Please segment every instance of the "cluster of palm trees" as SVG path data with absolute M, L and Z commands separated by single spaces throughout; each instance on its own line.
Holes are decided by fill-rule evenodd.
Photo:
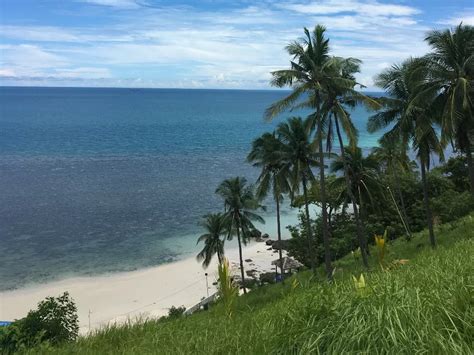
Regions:
M 407 152 L 413 151 L 418 159 L 424 191 L 424 204 L 431 245 L 436 246 L 426 178 L 432 154 L 437 154 L 442 160 L 444 148 L 450 143 L 467 157 L 470 177 L 471 191 L 474 195 L 474 170 L 471 137 L 474 127 L 474 27 L 461 24 L 453 30 L 431 31 L 425 39 L 433 50 L 422 58 L 411 58 L 386 70 L 377 77 L 376 84 L 385 90 L 388 95 L 380 98 L 370 98 L 355 89 L 362 87 L 354 78 L 360 69 L 360 60 L 331 55 L 324 27 L 318 24 L 312 32 L 305 28 L 304 37 L 289 44 L 286 48 L 291 57 L 289 68 L 272 72 L 272 86 L 292 88 L 289 95 L 271 105 L 265 112 L 265 119 L 271 120 L 283 113 L 293 110 L 303 110 L 308 113 L 306 118 L 293 117 L 278 125 L 274 132 L 264 134 L 253 142 L 248 161 L 261 170 L 256 190 L 242 178 L 227 179 L 215 191 L 224 199 L 224 213 L 207 216 L 205 225 L 208 232 L 199 239 L 205 241 L 205 247 L 198 256 L 206 267 L 215 253 L 222 261 L 224 240 L 237 236 L 239 246 L 241 275 L 244 282 L 241 243 L 245 244 L 254 232 L 253 221 L 262 221 L 256 211 L 262 208 L 261 201 L 270 194 L 276 202 L 278 238 L 281 240 L 280 207 L 283 196 L 288 195 L 292 201 L 303 198 L 308 247 L 311 251 L 315 242 L 311 228 L 309 209 L 310 200 L 309 193 L 317 186 L 320 205 L 325 270 L 328 280 L 332 279 L 333 271 L 330 250 L 330 227 L 328 219 L 328 189 L 326 171 L 327 158 L 331 156 L 333 143 L 337 141 L 339 156 L 332 161 L 332 171 L 340 174 L 330 186 L 344 189 L 345 203 L 351 204 L 363 265 L 368 266 L 368 246 L 365 222 L 367 209 L 362 202 L 371 198 L 371 185 L 378 185 L 377 177 L 370 172 L 382 168 L 392 179 L 400 205 L 397 211 L 409 239 L 411 232 L 398 177 L 399 172 L 408 171 L 411 163 Z M 358 133 L 351 119 L 350 109 L 356 105 L 363 105 L 376 112 L 368 120 L 369 133 L 384 129 L 384 133 L 372 155 L 365 158 L 357 144 Z M 311 268 L 316 268 L 314 255 L 311 260 Z M 388 188 L 391 197 L 395 203 L 394 193 Z
M 444 150 L 450 142 L 454 150 L 458 150 L 466 156 L 469 174 L 471 192 L 474 196 L 474 166 L 472 160 L 472 141 L 474 126 L 474 27 L 461 24 L 452 30 L 432 31 L 425 37 L 432 51 L 421 58 L 411 58 L 398 65 L 394 65 L 379 75 L 376 80 L 377 85 L 385 90 L 389 96 L 380 100 L 383 104 L 383 109 L 371 117 L 368 123 L 369 133 L 389 126 L 391 128 L 382 136 L 382 144 L 398 146 L 405 152 L 410 148 L 416 153 L 420 168 L 423 187 L 423 197 L 431 246 L 436 246 L 432 215 L 429 200 L 429 189 L 426 177 L 426 173 L 430 166 L 431 155 L 436 153 L 441 161 L 444 157 Z M 394 164 L 406 164 L 407 158 L 397 162 L 391 160 L 389 168 L 395 174 Z

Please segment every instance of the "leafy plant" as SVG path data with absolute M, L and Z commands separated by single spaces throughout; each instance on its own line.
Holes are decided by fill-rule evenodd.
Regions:
M 224 258 L 223 262 L 218 265 L 219 285 L 219 297 L 223 301 L 226 317 L 232 317 L 234 303 L 236 298 L 238 295 L 238 286 L 234 282 L 231 275 L 229 263 L 228 259 Z
M 69 293 L 65 292 L 64 294 L 58 297 L 48 297 L 39 303 L 36 310 L 31 310 L 24 318 L 17 320 L 0 332 L 0 347 L 8 353 L 15 352 L 22 348 L 29 348 L 45 342 L 55 344 L 63 342 L 74 341 L 78 336 L 79 327 L 78 322 L 77 309 L 73 300 L 69 297 Z
M 384 267 L 384 259 L 386 252 L 386 248 L 387 230 L 385 230 L 384 235 L 376 235 L 374 236 L 375 242 L 375 244 L 377 248 L 378 255 L 378 259 L 379 263 L 382 268 Z
M 182 316 L 186 310 L 186 307 L 182 306 L 178 307 L 173 306 L 169 309 L 168 313 L 168 317 L 171 318 L 176 318 Z

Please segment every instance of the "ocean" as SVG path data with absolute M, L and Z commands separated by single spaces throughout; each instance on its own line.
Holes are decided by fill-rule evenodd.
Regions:
M 0 87 L 0 291 L 73 276 L 82 276 L 140 269 L 195 255 L 197 251 L 196 240 L 201 230 L 198 223 L 204 214 L 221 210 L 222 204 L 214 192 L 218 184 L 225 178 L 244 175 L 252 183 L 259 173 L 245 161 L 252 140 L 264 132 L 272 130 L 289 115 L 282 115 L 269 124 L 263 120 L 263 112 L 271 103 L 283 97 L 287 92 L 277 91 L 76 88 Z M 367 133 L 366 122 L 370 113 L 358 106 L 352 113 L 354 122 L 359 131 L 359 145 L 367 149 L 375 145 L 378 137 Z M 274 227 L 274 205 L 268 200 L 268 210 L 264 215 L 270 235 Z M 296 212 L 286 205 L 284 209 L 284 224 L 296 220 Z

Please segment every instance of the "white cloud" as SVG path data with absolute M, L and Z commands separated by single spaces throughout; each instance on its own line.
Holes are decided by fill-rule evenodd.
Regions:
M 466 13 L 462 14 L 458 14 L 457 16 L 453 16 L 439 21 L 439 23 L 443 25 L 456 26 L 460 24 L 461 22 L 465 25 L 469 25 L 474 26 L 474 11 L 466 11 Z
M 136 0 L 79 0 L 79 1 L 90 4 L 97 5 L 112 7 L 126 9 L 130 9 L 141 8 L 140 3 Z
M 48 68 L 52 67 L 63 66 L 69 63 L 67 59 L 43 49 L 36 45 L 24 44 L 18 45 L 0 45 L 0 50 L 2 54 L 0 57 L 0 62 L 3 67 L 13 66 L 33 69 L 40 68 Z
M 327 15 L 345 13 L 355 13 L 373 16 L 411 16 L 420 13 L 418 9 L 409 6 L 401 5 L 386 4 L 376 1 L 344 0 L 325 0 L 321 1 L 315 1 L 307 3 L 299 3 L 281 4 L 280 7 L 297 12 L 307 14 L 323 14 Z
M 392 63 L 399 62 L 411 55 L 423 55 L 428 49 L 423 40 L 427 28 L 420 24 L 418 15 L 421 11 L 410 6 L 390 4 L 386 1 L 324 0 L 310 3 L 295 2 L 283 5 L 274 5 L 268 2 L 246 7 L 216 11 L 198 10 L 192 7 L 163 7 L 157 8 L 141 7 L 139 12 L 108 12 L 107 27 L 99 28 L 90 25 L 81 27 L 32 26 L 4 26 L 0 28 L 0 37 L 23 44 L 3 46 L 0 62 L 4 71 L 8 70 L 4 76 L 40 81 L 42 76 L 56 83 L 72 82 L 79 86 L 81 80 L 89 85 L 145 87 L 178 87 L 269 88 L 270 71 L 287 67 L 290 59 L 283 47 L 289 42 L 300 37 L 304 26 L 311 28 L 319 22 L 327 27 L 333 53 L 337 55 L 358 57 L 363 60 L 362 73 L 357 78 L 371 89 L 373 76 Z M 137 2 L 128 0 L 86 0 L 99 5 L 133 9 L 137 7 Z

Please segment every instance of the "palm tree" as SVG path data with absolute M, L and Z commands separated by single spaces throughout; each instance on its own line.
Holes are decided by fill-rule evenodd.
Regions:
M 291 86 L 292 93 L 268 107 L 264 115 L 268 120 L 289 109 L 307 108 L 311 110 L 309 126 L 316 131 L 314 142 L 319 151 L 319 164 L 322 213 L 322 231 L 325 253 L 325 266 L 328 279 L 332 279 L 332 270 L 329 243 L 329 235 L 326 200 L 326 189 L 324 165 L 323 138 L 325 134 L 326 118 L 322 111 L 322 105 L 327 94 L 327 87 L 337 80 L 341 86 L 344 80 L 339 77 L 329 54 L 329 41 L 325 36 L 325 27 L 318 24 L 311 33 L 307 28 L 304 29 L 305 37 L 300 40 L 291 43 L 285 48 L 292 58 L 289 69 L 272 72 L 273 77 L 271 84 L 277 87 Z
M 207 231 L 199 237 L 197 243 L 204 242 L 204 246 L 197 256 L 198 261 L 201 261 L 204 268 L 208 267 L 214 255 L 217 254 L 219 264 L 222 263 L 224 256 L 224 240 L 223 238 L 227 229 L 225 223 L 222 213 L 204 215 L 204 220 L 201 224 Z
M 401 212 L 399 211 L 402 222 L 406 230 L 408 239 L 411 239 L 412 235 L 409 222 L 404 199 L 403 196 L 400 185 L 400 181 L 399 172 L 409 172 L 411 169 L 410 162 L 407 153 L 407 147 L 402 144 L 400 140 L 395 137 L 382 137 L 379 141 L 379 146 L 372 149 L 372 153 L 377 160 L 381 164 L 383 171 L 391 177 L 392 183 L 396 188 L 398 197 L 401 205 Z M 398 211 L 398 207 L 394 198 L 395 207 L 396 207 Z M 392 195 L 391 190 L 388 192 Z
M 364 157 L 360 148 L 350 149 L 348 146 L 344 151 L 345 155 L 339 157 L 332 162 L 331 167 L 331 171 L 335 173 L 348 171 L 349 184 L 346 183 L 346 177 L 339 177 L 335 179 L 334 186 L 346 185 L 346 193 L 350 199 L 354 198 L 360 207 L 360 217 L 366 220 L 368 207 L 379 209 L 378 202 L 379 198 L 374 198 L 382 195 L 379 183 L 377 170 L 378 166 L 378 162 L 371 156 Z M 356 194 L 350 195 L 349 191 L 356 191 Z M 365 244 L 364 249 L 368 248 Z
M 426 56 L 428 63 L 429 73 L 417 96 L 417 102 L 425 102 L 429 99 L 434 109 L 441 113 L 441 142 L 445 144 L 453 140 L 457 148 L 466 155 L 469 173 L 471 192 L 474 196 L 474 164 L 472 158 L 473 147 L 471 139 L 474 128 L 474 27 L 461 24 L 453 30 L 435 31 L 430 31 L 425 39 L 432 48 L 432 52 Z
M 235 177 L 223 181 L 216 190 L 216 193 L 223 198 L 225 211 L 224 215 L 224 220 L 228 229 L 228 239 L 231 239 L 233 234 L 237 234 L 242 285 L 246 294 L 244 269 L 242 251 L 242 242 L 245 246 L 252 232 L 255 228 L 252 221 L 264 222 L 263 218 L 254 211 L 264 208 L 258 201 L 254 195 L 253 186 L 247 184 L 247 180 L 242 177 Z
M 261 172 L 257 180 L 257 184 L 256 197 L 261 200 L 265 198 L 271 190 L 276 204 L 277 220 L 277 231 L 278 241 L 281 241 L 280 205 L 282 198 L 282 194 L 289 192 L 289 184 L 288 179 L 283 168 L 284 164 L 282 157 L 283 144 L 276 136 L 276 132 L 271 133 L 266 133 L 252 142 L 252 149 L 247 158 L 249 162 L 252 162 L 254 166 L 261 168 Z M 281 267 L 283 267 L 282 248 L 279 248 L 279 257 Z M 281 277 L 283 278 L 284 270 L 281 268 Z
M 308 191 L 308 184 L 314 180 L 314 176 L 311 167 L 317 165 L 316 155 L 312 146 L 310 136 L 307 130 L 308 123 L 299 117 L 292 117 L 286 122 L 279 124 L 277 130 L 277 137 L 283 144 L 281 148 L 283 165 L 280 169 L 288 179 L 290 184 L 290 194 L 293 201 L 300 188 L 301 185 L 303 189 L 303 193 L 305 209 L 306 225 L 309 251 L 313 251 L 313 240 L 310 222 Z M 315 272 L 315 256 L 313 252 L 311 255 L 311 268 Z
M 426 177 L 426 170 L 429 170 L 430 158 L 432 151 L 443 158 L 443 147 L 438 139 L 436 132 L 433 126 L 433 117 L 435 117 L 434 106 L 428 107 L 426 102 L 432 102 L 433 98 L 424 97 L 430 99 L 423 103 L 416 99 L 420 95 L 421 85 L 426 79 L 428 75 L 427 71 L 426 60 L 420 59 L 410 59 L 399 65 L 395 65 L 385 71 L 376 78 L 377 85 L 385 89 L 391 97 L 380 99 L 384 103 L 385 109 L 370 118 L 368 124 L 368 130 L 372 132 L 392 124 L 394 126 L 383 136 L 389 138 L 399 137 L 404 146 L 408 146 L 410 142 L 419 160 L 423 187 L 425 210 L 430 241 L 432 248 L 436 245 Z
M 328 95 L 326 100 L 323 105 L 323 111 L 328 117 L 328 126 L 326 138 L 327 151 L 331 151 L 333 136 L 333 121 L 334 121 L 340 150 L 342 157 L 346 156 L 340 125 L 349 141 L 350 149 L 355 150 L 357 146 L 358 133 L 351 119 L 351 115 L 346 109 L 346 107 L 353 107 L 358 103 L 374 109 L 380 108 L 380 104 L 371 98 L 355 90 L 356 85 L 363 87 L 355 80 L 355 74 L 359 72 L 361 61 L 354 58 L 346 58 L 334 57 L 332 66 L 338 74 L 340 80 L 334 80 L 331 86 L 328 87 Z M 364 266 L 368 268 L 368 260 L 367 256 L 368 250 L 365 226 L 359 215 L 359 210 L 353 193 L 349 175 L 351 174 L 350 168 L 346 162 L 346 159 L 342 159 L 344 174 L 348 196 L 352 203 L 354 218 L 356 222 L 358 241 Z

